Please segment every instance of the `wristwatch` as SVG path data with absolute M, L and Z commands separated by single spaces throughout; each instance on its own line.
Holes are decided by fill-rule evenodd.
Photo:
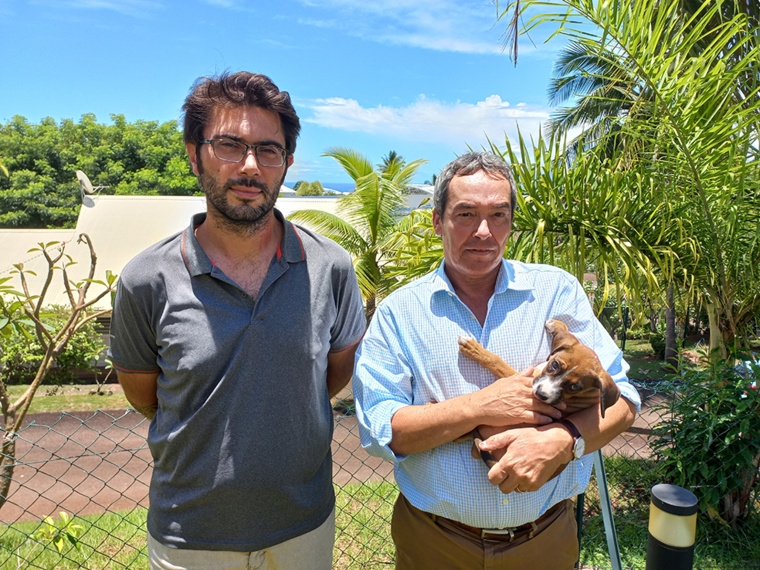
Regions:
M 579 459 L 585 454 L 585 441 L 576 426 L 569 420 L 565 418 L 563 418 L 556 421 L 568 429 L 574 439 L 573 454 L 574 459 Z

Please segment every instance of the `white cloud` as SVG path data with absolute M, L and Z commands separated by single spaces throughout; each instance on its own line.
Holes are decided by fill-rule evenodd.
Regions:
M 548 109 L 521 103 L 513 106 L 498 95 L 491 95 L 484 100 L 473 103 L 458 102 L 452 103 L 437 101 L 421 96 L 413 103 L 404 107 L 381 106 L 366 108 L 354 99 L 337 98 L 321 99 L 305 104 L 313 113 L 302 120 L 323 127 L 352 132 L 356 132 L 427 143 L 445 143 L 459 145 L 466 143 L 476 147 L 486 142 L 486 135 L 494 142 L 502 141 L 505 132 L 512 137 L 516 135 L 517 125 L 525 135 L 539 133 L 539 126 L 550 118 Z
M 502 52 L 500 38 L 504 26 L 496 22 L 496 9 L 492 2 L 485 0 L 386 0 L 382 2 L 368 2 L 364 0 L 300 0 L 306 12 L 298 21 L 302 24 L 325 28 L 329 27 L 366 40 L 395 45 L 403 45 L 441 51 L 471 53 L 491 53 L 498 54 Z

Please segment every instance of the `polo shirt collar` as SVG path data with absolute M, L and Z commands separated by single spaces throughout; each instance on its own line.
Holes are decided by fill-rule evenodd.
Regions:
M 283 223 L 284 227 L 284 233 L 283 238 L 278 248 L 277 253 L 278 260 L 283 259 L 288 263 L 295 263 L 304 261 L 306 256 L 302 241 L 299 232 L 299 228 L 284 218 L 281 212 L 275 208 L 273 213 L 277 219 Z
M 192 276 L 211 273 L 214 266 L 212 262 L 200 245 L 195 235 L 195 229 L 205 221 L 207 213 L 203 212 L 192 216 L 189 227 L 184 231 L 181 242 L 182 254 L 186 264 Z M 275 208 L 273 212 L 276 219 L 283 223 L 284 231 L 282 240 L 278 247 L 277 254 L 278 261 L 283 260 L 288 263 L 296 263 L 305 260 L 305 252 L 297 228 L 292 223 L 285 219 L 281 212 Z

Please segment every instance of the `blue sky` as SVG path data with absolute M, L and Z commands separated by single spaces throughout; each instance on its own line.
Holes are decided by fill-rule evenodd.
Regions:
M 416 182 L 422 183 L 469 147 L 480 148 L 488 137 L 502 146 L 506 134 L 515 137 L 517 123 L 525 134 L 534 134 L 550 114 L 546 91 L 559 41 L 544 44 L 541 37 L 521 38 L 517 68 L 501 48 L 505 22 L 496 22 L 497 6 L 488 0 L 113 0 L 0 0 L 0 53 L 4 53 L 0 89 L 0 122 L 19 114 L 36 123 L 45 117 L 79 119 L 83 113 L 94 113 L 100 122 L 110 122 L 110 113 L 124 114 L 128 120 L 178 120 L 184 98 L 197 77 L 244 69 L 269 75 L 280 88 L 289 91 L 303 124 L 289 181 L 350 182 L 348 177 L 332 159 L 319 156 L 330 146 L 352 147 L 377 164 L 392 149 L 409 160 L 420 158 L 430 161 L 420 169 Z

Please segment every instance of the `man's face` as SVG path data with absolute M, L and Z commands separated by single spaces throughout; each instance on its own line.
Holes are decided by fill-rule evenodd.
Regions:
M 501 176 L 493 177 L 482 170 L 466 176 L 455 176 L 450 182 L 448 199 L 443 216 L 439 216 L 437 211 L 433 211 L 433 223 L 436 234 L 442 237 L 447 275 L 454 283 L 461 282 L 477 283 L 493 278 L 498 271 L 512 226 L 510 205 L 511 191 L 509 182 Z
M 259 165 L 252 150 L 248 151 L 243 160 L 237 163 L 227 162 L 216 158 L 210 144 L 201 144 L 199 152 L 195 144 L 187 144 L 187 151 L 194 171 L 207 198 L 209 210 L 216 210 L 225 221 L 235 226 L 257 227 L 264 222 L 273 208 L 288 168 L 292 164 L 293 156 L 288 154 L 284 165 L 279 167 L 268 167 Z M 275 113 L 258 107 L 246 106 L 216 107 L 203 135 L 207 140 L 223 137 L 249 144 L 275 144 L 285 148 L 285 141 L 279 116 Z

